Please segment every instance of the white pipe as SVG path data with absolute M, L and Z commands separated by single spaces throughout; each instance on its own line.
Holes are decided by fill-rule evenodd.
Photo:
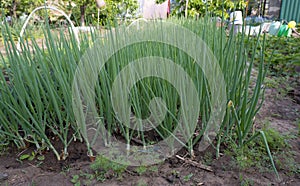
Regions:
M 127 26 L 127 29 L 129 29 L 134 25 L 136 24 L 137 25 L 137 29 L 140 29 L 139 22 L 144 21 L 144 22 L 148 22 L 148 20 L 144 18 L 139 18 L 135 20 Z
M 51 6 L 44 5 L 46 6 L 41 6 L 34 9 L 27 18 L 21 30 L 19 38 L 18 39 L 17 48 L 20 52 L 20 42 L 21 38 L 23 35 L 28 24 L 30 19 L 36 11 L 43 9 L 48 9 L 56 11 L 62 14 L 67 20 L 70 24 L 73 31 L 75 35 L 75 38 L 78 44 L 78 48 L 80 44 L 80 41 L 78 35 L 78 30 L 77 30 L 67 14 L 61 10 L 55 7 Z
M 185 11 L 185 18 L 189 17 L 188 16 L 188 8 L 189 0 L 186 0 Z

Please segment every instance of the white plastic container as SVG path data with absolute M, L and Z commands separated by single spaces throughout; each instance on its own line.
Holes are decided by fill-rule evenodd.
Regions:
M 242 11 L 237 11 L 230 13 L 230 21 L 232 24 L 232 21 L 234 25 L 241 25 L 243 24 L 243 20 Z
M 238 34 L 236 33 L 242 32 L 243 19 L 242 12 L 243 11 L 237 11 L 230 13 L 230 22 L 229 27 L 230 31 L 232 29 L 234 29 L 234 34 Z

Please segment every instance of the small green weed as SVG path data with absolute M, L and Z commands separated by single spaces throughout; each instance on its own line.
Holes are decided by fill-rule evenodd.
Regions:
M 296 120 L 296 124 L 298 127 L 298 136 L 300 136 L 300 118 Z
M 147 172 L 157 173 L 158 171 L 158 167 L 154 165 L 155 166 L 148 166 L 143 165 L 139 166 L 135 168 L 135 172 L 139 175 L 142 175 L 146 173 Z
M 250 142 L 244 146 L 240 148 L 236 148 L 238 147 L 232 145 L 232 146 L 228 148 L 225 152 L 235 157 L 237 163 L 240 168 L 245 169 L 243 168 L 255 167 L 261 170 L 261 171 L 265 171 L 272 168 L 270 165 L 270 160 L 267 152 L 265 146 L 264 142 L 260 138 L 256 138 L 256 139 Z M 267 128 L 269 129 L 264 129 L 265 137 L 273 156 L 279 153 L 284 151 L 284 149 L 288 148 L 288 145 L 286 141 L 288 137 L 282 135 L 277 131 L 275 129 Z
M 153 165 L 155 166 L 150 166 L 148 169 L 149 171 L 157 173 L 158 171 L 158 166 L 157 166 Z
M 186 182 L 190 181 L 191 179 L 194 175 L 191 173 L 189 174 L 185 176 L 184 176 L 183 180 Z
M 265 84 L 267 88 L 271 88 L 276 89 L 276 98 L 282 99 L 288 95 L 288 92 L 292 91 L 294 89 L 293 86 L 290 81 L 290 77 L 288 76 L 279 76 L 277 77 L 273 76 L 271 77 L 267 77 L 265 80 Z
M 135 171 L 140 175 L 145 174 L 143 173 L 147 172 L 147 167 L 145 166 L 140 166 L 136 168 Z
M 206 152 L 203 158 L 203 163 L 206 165 L 210 166 L 212 164 L 213 160 L 213 154 L 210 152 Z
M 125 162 L 123 163 L 125 164 L 120 164 L 112 161 L 100 155 L 101 156 L 97 156 L 95 162 L 90 166 L 93 171 L 95 171 L 95 174 L 97 181 L 103 181 L 107 179 L 108 178 L 114 177 L 118 177 L 120 180 L 122 177 L 122 173 L 126 170 L 127 166 Z
M 6 139 L 5 135 L 1 135 L 0 133 L 0 155 L 1 155 L 7 151 L 9 143 Z
M 44 155 L 40 155 L 40 153 L 33 151 L 30 153 L 21 155 L 19 158 L 20 161 L 26 160 L 33 161 L 35 159 L 39 161 L 43 161 L 45 160 L 45 156 Z
M 270 128 L 266 129 L 265 128 L 265 133 L 266 137 L 270 150 L 274 151 L 272 152 L 277 152 L 282 150 L 283 149 L 288 145 L 286 141 L 289 138 L 286 136 L 284 136 L 280 134 L 277 130 Z M 261 146 L 263 145 L 261 141 L 259 141 Z
M 249 178 L 244 178 L 243 175 L 240 175 L 239 177 L 240 181 L 240 185 L 243 186 L 251 186 L 255 185 L 253 181 L 254 180 L 247 179 Z
M 84 185 L 92 185 L 92 181 L 95 179 L 95 175 L 93 174 L 88 173 L 80 172 L 80 174 L 77 174 L 73 175 L 71 180 L 70 180 L 74 185 L 75 186 L 80 186 L 81 184 Z
M 146 184 L 145 180 L 141 179 L 139 181 L 138 179 L 137 186 L 147 186 L 147 182 Z
M 78 175 L 73 175 L 71 180 L 70 180 L 74 185 L 75 186 L 80 186 L 81 185 L 80 180 L 80 176 Z

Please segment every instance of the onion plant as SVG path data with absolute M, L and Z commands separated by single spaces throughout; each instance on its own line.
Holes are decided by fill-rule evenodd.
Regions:
M 1 111 L 1 125 L 0 132 L 5 134 L 19 146 L 25 147 L 28 143 L 32 143 L 36 145 L 37 149 L 47 148 L 52 150 L 58 159 L 65 159 L 68 154 L 67 148 L 73 138 L 70 132 L 77 133 L 77 127 L 74 127 L 74 118 L 70 102 L 71 92 L 70 85 L 78 60 L 80 56 L 77 44 L 71 33 L 68 38 L 62 30 L 55 37 L 49 27 L 45 28 L 44 36 L 45 38 L 43 43 L 39 44 L 33 38 L 32 41 L 21 39 L 21 51 L 18 51 L 8 26 L 6 24 L 6 29 L 1 31 L 6 32 L 4 39 L 6 50 L 7 60 L 4 64 L 5 77 L 1 74 L 1 99 L 0 103 Z M 52 139 L 57 139 L 64 145 L 64 149 L 56 149 L 53 144 L 56 140 Z
M 221 129 L 217 138 L 217 158 L 219 155 L 219 149 L 221 144 L 228 140 L 236 145 L 237 148 L 241 148 L 260 134 L 265 139 L 262 131 L 258 131 L 252 132 L 254 119 L 261 106 L 263 99 L 264 89 L 263 82 L 266 75 L 265 60 L 262 56 L 258 68 L 257 74 L 252 73 L 253 69 L 254 55 L 249 55 L 249 49 L 244 44 L 244 40 L 255 40 L 251 50 L 255 50 L 259 47 L 262 55 L 264 50 L 264 39 L 261 43 L 260 36 L 254 37 L 247 36 L 244 32 L 238 35 L 234 35 L 232 31 L 228 36 L 223 28 L 217 28 L 216 23 L 209 18 L 205 18 L 201 20 L 194 21 L 190 20 L 170 20 L 182 25 L 193 31 L 201 37 L 211 49 L 215 55 L 223 72 L 226 83 L 228 102 L 225 116 L 221 124 Z M 183 53 L 169 46 L 158 44 L 144 43 L 119 52 L 107 67 L 109 77 L 107 85 L 111 85 L 115 76 L 123 66 L 123 62 L 128 63 L 134 58 L 138 58 L 144 56 L 158 55 L 166 58 L 170 58 L 185 69 L 193 79 L 198 91 L 201 104 L 199 118 L 201 121 L 197 128 L 197 136 L 189 140 L 186 146 L 192 155 L 193 148 L 201 138 L 210 116 L 210 90 L 205 77 L 201 69 L 195 65 L 190 57 Z M 131 100 L 134 114 L 141 118 L 145 118 L 149 111 L 149 103 L 152 98 L 156 96 L 162 97 L 167 104 L 167 116 L 158 128 L 157 133 L 163 138 L 167 137 L 174 129 L 178 121 L 180 101 L 178 96 L 166 82 L 162 81 L 158 81 L 152 78 L 143 81 L 131 90 L 132 95 Z M 127 142 L 127 146 L 130 146 L 131 137 L 139 137 L 143 143 L 147 143 L 144 137 L 145 133 L 142 132 L 137 134 L 126 127 L 122 130 Z M 275 171 L 276 171 L 270 152 L 269 154 Z M 267 144 L 265 142 L 267 151 L 269 152 Z M 122 128 L 121 123 L 118 127 Z M 102 81 L 105 81 L 102 77 Z

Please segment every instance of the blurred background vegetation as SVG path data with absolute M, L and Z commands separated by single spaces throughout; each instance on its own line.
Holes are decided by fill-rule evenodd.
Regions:
M 98 11 L 95 0 L 52 0 L 48 1 L 42 0 L 1 0 L 0 4 L 1 10 L 2 8 L 1 15 L 10 16 L 12 20 L 16 20 L 16 18 L 21 18 L 25 15 L 29 15 L 36 7 L 41 6 L 45 4 L 49 5 L 53 5 L 66 12 L 77 25 L 95 25 L 98 20 Z M 226 19 L 229 15 L 228 13 L 234 9 L 245 9 L 247 0 L 218 0 L 214 1 L 208 0 L 170 0 L 172 9 L 171 16 L 181 16 L 185 14 L 185 9 L 187 6 L 187 13 L 189 17 L 203 17 L 207 11 L 214 16 L 222 17 L 222 13 Z M 140 16 L 139 11 L 139 4 L 143 0 L 105 0 L 106 6 L 100 10 L 100 25 L 107 25 L 109 22 L 112 23 L 116 20 L 120 20 L 130 18 L 136 18 Z M 52 21 L 60 20 L 58 16 L 52 16 Z M 157 3 L 161 3 L 166 0 L 156 0 Z M 250 4 L 252 4 L 257 0 L 252 0 Z M 44 16 L 39 14 L 40 18 Z

